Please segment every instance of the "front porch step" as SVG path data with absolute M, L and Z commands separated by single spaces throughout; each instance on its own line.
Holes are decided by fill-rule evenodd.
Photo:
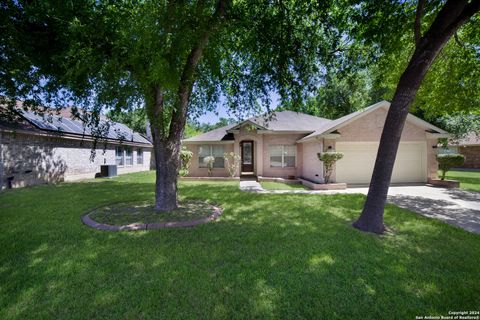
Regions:
M 257 181 L 245 180 L 241 180 L 240 183 L 240 189 L 243 191 L 256 192 L 260 192 L 265 191 Z

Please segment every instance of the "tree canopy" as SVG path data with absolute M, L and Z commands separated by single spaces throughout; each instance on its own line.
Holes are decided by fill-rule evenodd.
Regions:
M 151 0 L 140 3 L 125 1 L 89 1 L 43 1 L 39 2 L 19 1 L 7 1 L 1 6 L 2 29 L 0 41 L 2 46 L 0 89 L 4 95 L 28 101 L 63 105 L 68 102 L 87 107 L 127 108 L 140 105 L 150 95 L 151 85 L 163 87 L 165 104 L 172 106 L 175 102 L 185 63 L 192 48 L 206 29 L 212 28 L 212 19 L 216 19 L 214 36 L 209 38 L 199 66 L 192 92 L 189 114 L 200 114 L 206 110 L 214 110 L 222 94 L 228 106 L 235 110 L 257 109 L 261 103 L 268 107 L 270 91 L 277 91 L 285 101 L 301 101 L 316 83 L 316 74 L 326 53 L 319 52 L 327 38 L 332 39 L 336 34 L 333 28 L 324 23 L 334 20 L 327 12 L 329 1 L 317 4 L 306 1 L 282 1 L 280 6 L 266 1 L 211 1 L 176 2 Z M 219 3 L 225 3 L 225 12 L 219 20 L 213 16 Z
M 327 66 L 322 84 L 304 105 L 296 108 L 299 111 L 329 118 L 337 118 L 362 108 L 380 100 L 392 100 L 398 81 L 415 48 L 414 20 L 416 15 L 416 1 L 406 1 L 398 3 L 388 2 L 360 3 L 361 10 L 351 14 L 350 19 L 356 21 L 347 28 L 349 36 L 336 54 L 336 59 Z M 480 52 L 478 48 L 480 41 L 480 18 L 476 16 L 466 23 L 446 45 L 428 72 L 413 103 L 411 112 L 446 129 L 453 130 L 459 126 L 453 127 L 447 124 L 456 120 L 447 118 L 473 117 L 480 112 Z M 428 1 L 423 9 L 424 16 L 421 22 L 422 30 L 431 23 L 441 3 Z M 295 109 L 292 105 L 284 104 L 281 109 Z M 470 130 L 476 129 L 471 126 Z
M 411 55 L 418 33 L 430 25 L 443 5 L 443 1 L 429 1 L 422 9 L 423 19 L 417 19 L 416 1 L 379 1 L 235 0 L 180 1 L 150 0 L 139 2 L 127 0 L 45 1 L 5 0 L 0 6 L 0 86 L 1 102 L 13 107 L 16 99 L 25 100 L 25 107 L 75 105 L 91 111 L 93 127 L 102 109 L 107 108 L 119 112 L 143 107 L 151 125 L 157 168 L 157 208 L 166 210 L 176 207 L 176 185 L 181 141 L 188 118 L 193 119 L 206 112 L 215 110 L 221 101 L 230 111 L 230 115 L 240 117 L 270 108 L 272 92 L 277 94 L 284 106 L 297 110 L 307 101 L 306 110 L 319 109 L 333 117 L 350 112 L 378 96 L 393 97 L 392 84 L 397 82 Z M 457 43 L 450 41 L 444 51 L 449 62 L 435 64 L 415 103 L 427 113 L 436 110 L 470 110 L 473 103 L 478 103 L 478 16 L 459 31 Z M 449 99 L 444 96 L 450 87 L 458 89 Z
M 145 106 L 152 130 L 157 170 L 156 198 L 159 211 L 176 208 L 176 179 L 178 171 L 180 144 L 188 117 L 195 118 L 206 111 L 215 109 L 221 98 L 233 114 L 255 112 L 261 107 L 269 109 L 271 92 L 276 92 L 284 102 L 300 105 L 318 85 L 321 69 L 333 55 L 341 37 L 345 11 L 339 10 L 334 2 L 288 1 L 274 2 L 257 0 L 253 1 L 177 1 L 151 0 L 136 2 L 126 0 L 100 1 L 7 1 L 0 6 L 1 32 L 0 92 L 7 98 L 3 101 L 13 106 L 16 99 L 24 100 L 29 107 L 41 104 L 62 106 L 67 102 L 88 109 L 93 116 L 99 115 L 102 108 L 122 110 Z

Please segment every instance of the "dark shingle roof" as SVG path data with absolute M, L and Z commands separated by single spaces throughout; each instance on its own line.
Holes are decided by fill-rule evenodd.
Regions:
M 224 127 L 184 140 L 186 142 L 200 142 L 204 141 L 209 142 L 226 140 L 227 131 L 231 129 L 236 129 L 246 124 L 250 123 L 256 125 L 263 130 L 269 130 L 277 132 L 290 132 L 294 131 L 299 132 L 303 132 L 307 135 L 297 142 L 304 142 L 313 139 L 318 136 L 334 132 L 338 128 L 377 109 L 382 107 L 389 108 L 390 104 L 388 101 L 381 101 L 370 106 L 347 115 L 336 120 L 332 120 L 291 111 L 287 111 L 275 112 L 272 120 L 264 116 L 254 117 L 240 123 Z M 418 125 L 434 131 L 434 133 L 447 134 L 447 132 L 409 113 L 408 119 Z
M 33 112 L 32 111 L 18 110 L 23 117 L 37 128 L 43 131 L 79 135 L 88 137 L 99 136 L 88 127 L 85 126 L 81 120 L 72 119 L 68 117 L 63 117 L 58 115 L 48 114 L 41 115 Z M 101 134 L 101 138 L 105 138 L 113 140 L 138 143 L 152 145 L 144 136 L 139 133 L 135 132 L 124 124 L 103 120 L 101 120 L 99 126 L 105 128 L 105 134 Z
M 307 133 L 315 131 L 319 126 L 328 124 L 332 122 L 331 120 L 292 111 L 282 111 L 278 112 L 275 112 L 270 119 L 266 115 L 250 118 L 239 123 L 233 124 L 207 132 L 197 136 L 183 140 L 186 142 L 199 142 L 203 141 L 207 142 L 218 141 L 224 141 L 233 140 L 233 136 L 228 134 L 228 130 L 234 129 L 248 122 L 258 125 L 261 129 L 275 131 L 299 131 Z
M 215 129 L 207 132 L 184 140 L 182 141 L 193 142 L 197 142 L 204 141 L 208 142 L 219 141 L 223 141 L 234 140 L 233 135 L 230 134 L 226 131 L 232 129 L 233 127 L 237 125 L 238 124 L 231 124 L 217 129 Z

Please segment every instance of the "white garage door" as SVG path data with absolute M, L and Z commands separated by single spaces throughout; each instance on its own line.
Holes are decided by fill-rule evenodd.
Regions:
M 368 183 L 370 182 L 376 158 L 378 147 L 378 143 L 356 143 L 336 142 L 336 151 L 343 152 L 345 156 L 336 163 L 336 181 L 340 182 L 355 183 Z M 426 182 L 426 146 L 424 142 L 416 143 L 409 143 L 405 142 L 400 144 L 396 159 L 391 183 L 420 182 Z

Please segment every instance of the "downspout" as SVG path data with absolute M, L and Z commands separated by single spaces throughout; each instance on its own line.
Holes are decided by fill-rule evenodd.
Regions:
M 323 162 L 322 163 L 322 180 L 324 184 L 325 182 L 325 170 Z M 320 152 L 324 152 L 326 151 L 325 148 L 325 138 L 322 138 L 322 151 Z

